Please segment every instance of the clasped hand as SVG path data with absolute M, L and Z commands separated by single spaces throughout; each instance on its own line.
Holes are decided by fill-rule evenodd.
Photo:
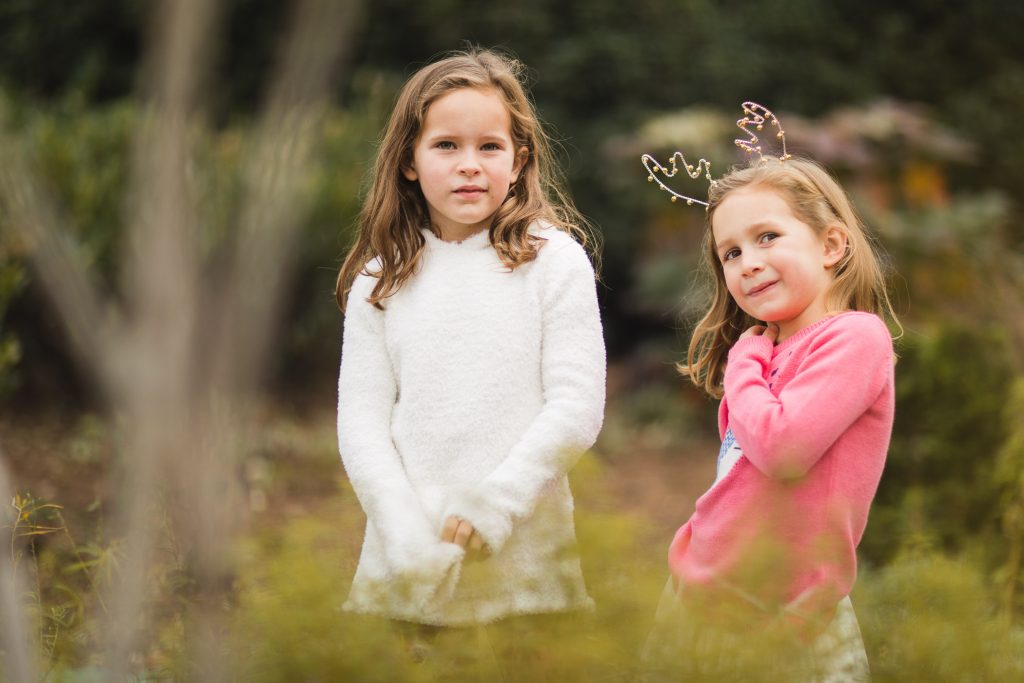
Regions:
M 490 551 L 479 534 L 470 523 L 455 516 L 451 516 L 446 519 L 443 529 L 441 538 L 443 542 L 453 543 L 463 548 L 466 552 L 465 561 L 476 561 L 484 559 L 490 555 Z
M 779 328 L 777 324 L 773 323 L 769 323 L 766 325 L 755 325 L 749 328 L 740 335 L 739 339 L 742 339 L 753 336 L 764 336 L 774 343 L 778 337 L 779 333 Z

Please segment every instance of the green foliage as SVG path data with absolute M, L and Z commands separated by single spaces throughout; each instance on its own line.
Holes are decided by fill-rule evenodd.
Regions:
M 4 28 L 0 44 L 0 85 L 16 86 L 34 96 L 50 95 L 76 89 L 92 98 L 107 98 L 131 87 L 135 62 L 141 41 L 140 35 L 149 4 L 138 0 L 105 0 L 101 2 L 80 3 L 72 7 L 26 0 L 8 0 L 0 5 L 0 27 Z
M 562 618 L 526 617 L 481 628 L 423 629 L 341 611 L 358 557 L 364 521 L 353 494 L 346 488 L 318 512 L 255 535 L 245 542 L 233 641 L 241 679 L 257 681 L 312 680 L 409 681 L 454 680 L 493 680 L 496 671 L 504 671 L 507 680 L 589 681 L 622 680 L 636 667 L 636 654 L 647 629 L 664 572 L 660 555 L 647 555 L 637 520 L 616 512 L 594 512 L 579 516 L 578 534 L 588 586 L 601 608 L 594 615 Z M 608 494 L 601 464 L 589 456 L 574 470 L 573 483 L 583 499 L 603 507 Z M 640 574 L 624 571 L 618 558 L 641 557 L 635 566 L 647 568 Z M 419 663 L 416 648 L 422 645 L 427 654 Z
M 116 246 L 120 231 L 121 192 L 127 176 L 126 146 L 134 124 L 135 114 L 131 106 L 123 104 L 96 109 L 83 106 L 81 102 L 70 100 L 53 109 L 39 110 L 10 101 L 0 92 L 5 124 L 17 129 L 19 144 L 26 149 L 44 181 L 44 188 L 58 201 L 59 213 L 69 216 L 78 256 L 101 281 L 115 276 L 117 259 Z M 18 311 L 32 283 L 27 261 L 27 247 L 14 238 L 5 213 L 0 213 L 0 400 L 19 385 L 19 366 L 26 348 L 38 347 L 38 340 L 46 335 L 45 322 L 37 312 Z
M 1024 632 L 996 614 L 996 599 L 991 586 L 977 566 L 938 554 L 906 555 L 884 569 L 862 575 L 855 596 L 863 634 L 871 657 L 872 678 L 876 681 L 937 680 L 950 681 L 999 681 L 1018 680 L 1024 673 Z
M 355 78 L 352 88 L 359 94 L 358 103 L 346 109 L 332 109 L 323 128 L 322 145 L 318 151 L 320 161 L 313 180 L 313 200 L 301 229 L 297 275 L 286 311 L 285 324 L 278 362 L 280 383 L 301 390 L 335 383 L 340 342 L 340 315 L 335 299 L 335 282 L 344 254 L 354 241 L 358 214 L 372 164 L 374 146 L 389 112 L 393 91 L 388 80 L 375 74 L 365 74 Z
M 522 617 L 482 628 L 424 629 L 340 611 L 358 555 L 363 520 L 348 490 L 315 515 L 305 516 L 247 539 L 231 646 L 243 679 L 257 681 L 308 680 L 424 681 L 429 680 L 492 680 L 502 673 L 507 681 L 634 681 L 644 667 L 639 657 L 653 625 L 654 608 L 667 574 L 660 548 L 664 539 L 654 540 L 642 533 L 643 521 L 618 512 L 604 512 L 608 473 L 596 459 L 585 457 L 572 478 L 577 495 L 578 536 L 587 583 L 598 607 L 593 614 L 564 617 Z M 999 616 L 994 588 L 975 564 L 934 554 L 898 557 L 884 569 L 864 572 L 853 595 L 875 680 L 1012 680 L 1024 673 L 1019 647 L 1024 635 Z M 690 680 L 778 680 L 778 671 L 765 663 L 779 660 L 776 640 L 768 636 L 759 646 L 746 639 L 747 651 Z
M 0 101 L 4 103 L 2 125 L 11 126 L 17 133 L 17 139 L 42 181 L 42 189 L 53 198 L 57 214 L 68 219 L 69 232 L 77 257 L 100 283 L 110 283 L 117 275 L 123 194 L 129 170 L 128 145 L 139 118 L 135 107 L 127 103 L 117 103 L 100 108 L 87 107 L 73 97 L 50 109 L 36 109 L 7 99 L 0 90 Z M 27 247 L 15 238 L 6 213 L 0 213 L 0 399 L 7 397 L 19 384 L 19 366 L 27 350 L 32 351 L 31 362 L 46 364 L 51 361 L 42 349 L 55 347 L 52 341 L 41 343 L 52 333 L 48 319 L 37 311 L 25 310 L 25 302 L 32 286 Z
M 352 618 L 339 610 L 346 594 L 346 567 L 352 567 L 351 545 L 353 537 L 358 538 L 358 529 L 350 511 L 347 515 L 331 521 L 308 519 L 268 534 L 260 541 L 248 543 L 244 551 L 243 574 L 234 643 L 241 679 L 254 681 L 319 680 L 356 680 L 379 681 L 410 680 L 411 663 L 393 655 L 401 650 L 397 636 L 382 620 Z
M 1024 412 L 1024 376 L 1017 376 L 1013 381 L 1003 413 L 1007 436 L 997 456 L 994 480 L 1002 491 L 1001 501 L 1003 505 L 1002 528 L 1007 544 L 1007 559 L 995 577 L 1003 583 L 1003 612 L 1008 615 L 1017 614 L 1024 606 L 1021 588 L 1024 583 L 1024 514 L 1024 420 L 1020 420 Z
M 1006 336 L 998 329 L 973 329 L 949 325 L 926 335 L 908 334 L 900 343 L 901 357 L 897 365 L 897 413 L 890 453 L 861 551 L 870 561 L 885 562 L 907 542 L 960 550 L 968 548 L 998 552 L 999 544 L 993 544 L 1000 504 L 999 488 L 993 474 L 997 455 L 1005 435 L 1001 417 L 1008 393 L 1008 353 Z
M 683 447 L 696 435 L 705 432 L 711 422 L 702 423 L 702 418 L 713 419 L 708 410 L 702 410 L 685 387 L 679 387 L 683 379 L 670 376 L 670 381 L 650 381 L 629 394 L 628 399 L 615 406 L 605 420 L 599 439 L 600 449 L 607 454 L 631 453 L 638 449 L 657 451 L 678 450 Z
M 13 563 L 13 572 L 29 590 L 23 621 L 35 632 L 38 650 L 35 654 L 44 669 L 54 669 L 82 659 L 93 634 L 87 616 L 93 601 L 101 601 L 94 578 L 111 552 L 92 542 L 83 546 L 76 545 L 64 518 L 62 505 L 39 500 L 27 492 L 15 494 L 2 517 L 3 526 L 10 531 L 11 547 L 3 549 Z
M 45 189 L 51 193 L 61 212 L 66 215 L 74 238 L 80 250 L 79 257 L 103 279 L 116 275 L 118 241 L 121 233 L 123 194 L 126 187 L 130 165 L 129 144 L 139 122 L 137 109 L 126 101 L 99 108 L 86 107 L 80 102 L 70 100 L 53 109 L 23 109 L 17 127 L 20 138 L 34 160 Z
M 126 220 L 132 216 L 131 147 L 134 139 L 147 122 L 137 105 L 123 100 L 98 107 L 87 107 L 71 99 L 51 109 L 14 107 L 8 123 L 17 131 L 45 191 L 49 194 L 75 245 L 78 259 L 108 294 L 116 290 Z M 384 100 L 391 95 L 372 77 L 361 86 L 369 90 L 358 108 L 328 111 L 318 152 L 320 160 L 309 189 L 314 198 L 310 213 L 302 219 L 299 246 L 299 279 L 286 304 L 286 330 L 278 363 L 289 380 L 299 382 L 336 364 L 339 316 L 333 301 L 334 278 L 344 249 L 350 243 L 358 210 L 365 165 L 371 157 L 371 146 L 383 119 Z M 242 200 L 240 170 L 252 136 L 252 124 L 242 121 L 220 130 L 194 130 L 196 158 L 190 174 L 201 222 L 200 244 L 211 278 L 215 278 L 224 245 L 236 229 Z M 36 364 L 50 362 L 37 340 L 48 334 L 46 319 L 36 313 L 20 309 L 32 284 L 25 247 L 15 242 L 0 213 L 0 399 L 14 387 L 24 346 L 34 347 Z M 5 325 L 16 312 L 17 325 Z
M 933 548 L 972 553 L 989 572 L 1010 566 L 1013 542 L 1006 534 L 1007 514 L 1012 508 L 1012 485 L 1005 472 L 1016 422 L 1003 416 L 1012 402 L 1011 385 L 1018 366 L 1020 339 L 1013 302 L 1021 285 L 1006 227 L 1011 209 L 1008 199 L 997 191 L 971 196 L 957 196 L 947 205 L 868 214 L 869 222 L 877 226 L 898 263 L 897 298 L 913 317 L 904 316 L 906 334 L 898 343 L 896 419 L 890 453 L 861 551 L 870 562 L 888 562 L 902 547 Z M 1005 586 L 1014 582 L 1004 575 Z

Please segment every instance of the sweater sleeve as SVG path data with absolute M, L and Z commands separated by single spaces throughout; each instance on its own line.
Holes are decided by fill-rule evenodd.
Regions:
M 543 407 L 501 464 L 475 487 L 453 497 L 445 513 L 467 520 L 477 531 L 493 553 L 499 552 L 509 537 L 516 521 L 530 516 L 545 486 L 567 473 L 582 453 L 594 443 L 603 421 L 605 390 L 605 352 L 595 285 L 594 271 L 582 247 L 567 238 L 547 242 L 538 258 L 548 262 L 536 264 L 544 267 L 541 293 L 542 307 L 541 374 L 543 390 Z
M 383 312 L 367 302 L 374 281 L 368 276 L 359 274 L 350 293 L 345 319 L 338 393 L 338 441 L 342 462 L 364 512 L 382 542 L 389 573 L 393 579 L 408 582 L 410 593 L 422 592 L 425 600 L 444 584 L 453 588 L 462 551 L 457 545 L 442 542 L 430 523 L 408 478 L 390 433 L 391 420 L 398 393 L 398 383 L 385 345 Z
M 803 476 L 860 415 L 869 409 L 883 389 L 892 368 L 892 343 L 887 329 L 879 318 L 867 315 L 849 315 L 832 322 L 816 339 L 795 374 L 776 396 L 771 391 L 766 376 L 772 353 L 772 343 L 764 337 L 745 338 L 736 343 L 730 351 L 724 381 L 729 426 L 742 446 L 744 455 L 756 468 L 769 477 L 786 479 Z

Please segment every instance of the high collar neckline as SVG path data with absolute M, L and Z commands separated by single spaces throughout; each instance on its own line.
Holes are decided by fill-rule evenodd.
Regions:
M 437 250 L 454 250 L 467 251 L 485 248 L 490 246 L 490 237 L 488 229 L 482 229 L 468 236 L 464 239 L 460 241 L 446 241 L 435 235 L 433 231 L 428 228 L 422 228 L 421 231 L 429 248 Z

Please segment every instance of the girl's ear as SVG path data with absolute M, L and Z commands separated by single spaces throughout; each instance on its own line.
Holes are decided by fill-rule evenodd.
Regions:
M 418 179 L 418 175 L 411 160 L 407 164 L 403 164 L 401 168 L 402 173 L 405 178 L 410 181 L 414 182 Z
M 847 254 L 848 240 L 847 234 L 841 225 L 834 224 L 828 227 L 824 235 L 823 245 L 824 251 L 824 264 L 826 268 L 832 268 Z
M 512 171 L 512 183 L 516 182 L 529 157 L 529 150 L 527 146 L 522 146 L 516 151 L 516 155 Z

